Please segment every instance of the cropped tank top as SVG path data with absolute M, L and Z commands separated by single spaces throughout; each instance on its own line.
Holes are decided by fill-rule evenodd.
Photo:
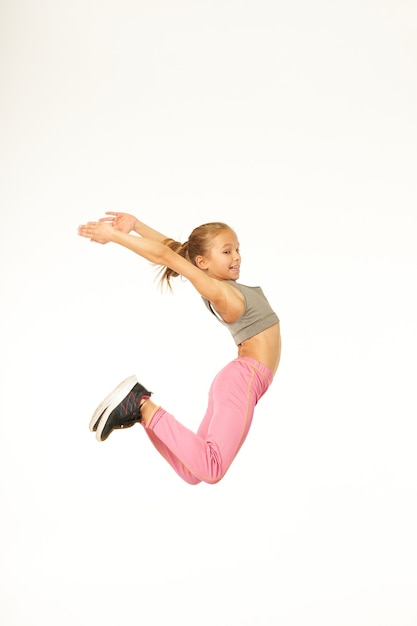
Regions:
M 243 313 L 234 323 L 227 323 L 216 313 L 211 304 L 206 298 L 202 298 L 206 306 L 219 322 L 226 326 L 230 331 L 236 344 L 237 345 L 279 322 L 279 318 L 273 310 L 260 287 L 251 287 L 240 284 L 232 280 L 227 281 L 240 291 L 244 297 L 246 305 Z

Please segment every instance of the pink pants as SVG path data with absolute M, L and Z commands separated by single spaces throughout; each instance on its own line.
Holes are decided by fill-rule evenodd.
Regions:
M 162 408 L 158 408 L 145 430 L 155 447 L 181 477 L 190 484 L 197 484 L 201 482 L 216 483 L 224 476 L 242 445 L 247 435 L 252 422 L 255 406 L 271 384 L 273 376 L 268 368 L 251 357 L 242 357 L 234 360 L 226 366 L 216 375 L 209 392 L 208 407 L 197 433 L 192 432 Z

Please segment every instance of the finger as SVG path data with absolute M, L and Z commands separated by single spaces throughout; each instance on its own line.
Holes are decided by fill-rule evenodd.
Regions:
M 87 234 L 85 233 L 89 234 L 94 232 L 96 225 L 95 223 L 86 223 L 88 224 L 79 226 L 78 230 L 80 233 Z

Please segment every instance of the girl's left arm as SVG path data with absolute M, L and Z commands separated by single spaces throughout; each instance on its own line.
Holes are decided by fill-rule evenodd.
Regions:
M 105 220 L 101 220 L 97 222 L 89 222 L 78 227 L 78 234 L 83 237 L 90 239 L 90 241 L 102 244 L 106 244 L 111 242 L 116 243 L 134 252 L 140 256 L 155 264 L 168 266 L 175 271 L 179 273 L 178 267 L 181 266 L 181 270 L 184 269 L 183 265 L 194 267 L 191 263 L 168 248 L 163 242 L 163 236 L 157 238 L 153 236 L 154 231 L 150 228 L 149 236 L 137 236 L 123 231 L 116 228 Z
M 163 241 L 169 238 L 167 236 L 154 229 L 143 222 L 133 215 L 121 212 L 105 212 L 106 217 L 102 218 L 98 221 L 110 223 L 116 229 L 126 233 L 133 231 L 137 233 L 138 235 L 159 241 Z
M 118 244 L 130 250 L 154 264 L 168 267 L 179 274 L 189 279 L 198 291 L 206 283 L 211 284 L 212 280 L 205 276 L 204 272 L 200 270 L 189 261 L 169 248 L 162 240 L 144 236 L 137 236 L 117 229 L 103 220 L 96 222 L 89 222 L 78 227 L 78 235 L 89 239 L 93 242 L 104 244 L 111 242 Z

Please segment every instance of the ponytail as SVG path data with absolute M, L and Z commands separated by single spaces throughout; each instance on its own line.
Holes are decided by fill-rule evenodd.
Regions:
M 161 289 L 165 286 L 172 292 L 171 279 L 179 276 L 179 274 L 170 268 L 163 266 L 158 272 L 159 282 Z M 172 239 L 165 239 L 162 243 L 172 250 L 174 252 L 188 260 L 190 260 L 188 253 L 188 241 L 183 244 Z

